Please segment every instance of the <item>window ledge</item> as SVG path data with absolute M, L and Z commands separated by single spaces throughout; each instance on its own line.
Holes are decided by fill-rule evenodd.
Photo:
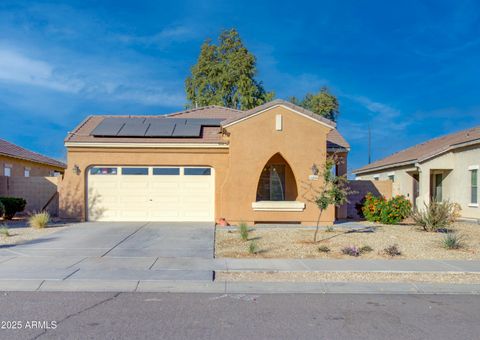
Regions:
M 479 206 L 479 204 L 470 203 L 469 205 L 468 203 L 468 207 L 473 207 L 478 208 Z
M 259 201 L 255 202 L 252 202 L 252 207 L 254 211 L 276 211 L 297 212 L 305 210 L 305 203 L 297 201 Z

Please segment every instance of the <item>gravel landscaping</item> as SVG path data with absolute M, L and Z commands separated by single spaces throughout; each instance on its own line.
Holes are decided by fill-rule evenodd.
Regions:
M 29 227 L 24 219 L 16 219 L 12 221 L 0 221 L 0 228 L 7 226 L 9 235 L 0 234 L 0 247 L 4 246 L 13 245 L 24 243 L 35 239 L 41 237 L 46 236 L 62 229 L 67 225 L 63 224 L 52 224 L 45 228 L 41 229 L 37 229 Z
M 215 280 L 217 281 L 266 282 L 398 282 L 413 283 L 417 282 L 430 283 L 474 284 L 480 284 L 480 274 L 468 273 L 372 273 L 360 273 L 350 272 L 346 273 L 332 272 L 323 273 L 315 272 L 230 272 L 218 272 L 217 270 Z
M 358 222 L 359 227 L 375 227 L 375 232 L 359 232 L 345 233 L 348 229 L 337 227 L 333 232 L 321 231 L 319 237 L 321 241 L 316 244 L 312 243 L 314 230 L 306 228 L 251 228 L 249 234 L 248 241 L 243 241 L 240 236 L 238 230 L 216 229 L 216 240 L 215 249 L 216 257 L 243 258 L 308 258 L 331 259 L 385 259 L 390 257 L 383 252 L 386 247 L 396 244 L 401 254 L 394 259 L 443 259 L 480 260 L 480 225 L 473 223 L 455 223 L 450 229 L 463 237 L 463 247 L 455 250 L 446 250 L 441 243 L 446 234 L 438 232 L 426 232 L 413 225 L 380 225 L 367 222 Z M 357 257 L 347 255 L 342 253 L 342 249 L 350 246 L 360 247 L 367 246 L 373 249 L 368 252 L 363 252 Z M 256 252 L 249 252 L 250 245 L 253 241 L 256 245 Z M 318 251 L 320 247 L 329 248 L 327 252 Z

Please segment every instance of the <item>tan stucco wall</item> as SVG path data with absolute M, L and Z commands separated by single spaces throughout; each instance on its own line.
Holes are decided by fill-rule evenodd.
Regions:
M 410 168 L 399 168 L 387 170 L 383 172 L 374 172 L 367 174 L 363 174 L 357 178 L 368 180 L 373 180 L 374 175 L 378 174 L 380 180 L 388 179 L 388 174 L 394 171 L 395 177 L 395 182 L 393 185 L 393 195 L 402 194 L 413 198 L 412 190 L 413 186 L 412 178 L 407 172 L 411 170 L 419 170 L 419 197 L 416 203 L 420 209 L 430 202 L 430 175 L 439 172 L 444 173 L 442 194 L 443 199 L 460 204 L 462 209 L 461 216 L 465 218 L 480 218 L 480 208 L 476 207 L 470 205 L 470 173 L 468 169 L 469 166 L 480 165 L 480 146 L 473 146 L 453 151 L 424 162 L 418 165 L 418 169 Z
M 375 177 L 378 176 L 378 181 L 389 181 L 389 175 L 394 174 L 394 180 L 392 183 L 392 187 L 391 192 L 393 196 L 399 195 L 403 195 L 409 199 L 413 204 L 413 178 L 410 173 L 417 170 L 416 168 L 412 167 L 398 167 L 400 168 L 391 169 L 386 171 L 380 172 L 374 172 L 366 174 L 362 174 L 361 176 L 356 176 L 356 179 L 359 180 L 376 181 Z
M 326 160 L 326 136 L 330 129 L 323 125 L 301 116 L 283 107 L 277 107 L 227 128 L 230 134 L 230 170 L 223 189 L 226 203 L 236 201 L 236 205 L 227 204 L 223 213 L 233 221 L 261 222 L 266 221 L 301 222 L 305 224 L 315 224 L 318 214 L 318 208 L 303 196 L 309 196 L 305 188 L 310 182 L 308 177 L 311 173 L 311 167 L 315 162 L 320 169 Z M 277 153 L 280 153 L 290 166 L 295 177 L 298 194 L 296 200 L 306 203 L 306 209 L 301 212 L 273 212 L 253 211 L 251 205 L 256 199 L 256 190 L 261 171 L 270 158 Z M 334 208 L 332 207 L 322 215 L 322 220 L 325 224 L 334 221 Z M 282 131 L 275 131 L 275 118 L 277 114 L 282 114 L 283 126 Z M 321 184 L 318 180 L 315 185 Z
M 320 169 L 326 158 L 326 137 L 330 128 L 282 107 L 277 107 L 233 125 L 226 129 L 230 145 L 228 149 L 211 149 L 101 148 L 69 147 L 67 159 L 68 165 L 60 190 L 60 209 L 62 216 L 80 219 L 85 219 L 85 206 L 86 174 L 89 167 L 93 165 L 185 165 L 210 166 L 215 169 L 216 202 L 215 207 L 215 218 L 225 217 L 230 223 L 247 222 L 300 222 L 304 224 L 312 224 L 316 222 L 318 211 L 315 205 L 306 200 L 306 184 L 312 183 L 308 177 L 311 173 L 311 166 L 315 162 Z M 301 212 L 265 212 L 253 211 L 251 202 L 255 202 L 258 182 L 262 170 L 269 160 L 277 153 L 281 154 L 291 168 L 293 174 L 287 174 L 287 186 L 295 178 L 297 193 L 295 199 L 306 203 L 306 209 Z M 326 224 L 334 221 L 334 208 L 330 207 L 323 215 L 321 221 Z M 277 113 L 283 116 L 283 131 L 275 131 L 275 117 Z M 81 172 L 78 176 L 72 171 L 74 164 L 80 168 Z M 289 188 L 287 195 L 292 193 Z M 313 181 L 318 186 L 319 181 Z
M 24 171 L 26 167 L 30 168 L 30 177 L 39 176 L 50 176 L 52 171 L 63 172 L 63 168 L 53 166 L 19 159 L 2 155 L 0 155 L 0 176 L 4 176 L 4 168 L 6 164 L 12 165 L 11 176 L 15 176 L 24 177 Z

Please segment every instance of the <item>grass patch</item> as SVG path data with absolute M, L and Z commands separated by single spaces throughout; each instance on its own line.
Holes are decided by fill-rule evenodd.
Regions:
M 0 235 L 4 237 L 8 237 L 10 236 L 9 229 L 7 226 L 1 226 L 0 229 Z
M 28 222 L 31 228 L 42 229 L 46 227 L 48 224 L 50 220 L 50 216 L 48 212 L 40 212 L 42 213 L 37 213 L 33 215 L 30 217 Z
M 445 234 L 442 240 L 442 244 L 445 249 L 450 249 L 448 250 L 455 249 L 459 249 L 463 247 L 464 245 L 463 240 L 463 236 L 458 234 L 449 232 Z
M 243 241 L 247 241 L 248 240 L 249 232 L 248 225 L 246 223 L 242 222 L 241 224 L 240 222 L 239 228 L 240 232 L 240 236 Z
M 399 256 L 402 254 L 400 250 L 399 249 L 397 244 L 392 244 L 394 245 L 389 246 L 384 249 L 384 253 L 389 256 L 392 257 Z
M 258 246 L 256 242 L 257 241 L 251 241 L 249 244 L 248 248 L 248 252 L 251 254 L 257 254 L 259 250 L 258 251 Z
M 322 247 L 321 245 L 318 249 L 319 252 L 324 253 L 329 253 L 331 251 L 329 247 L 324 245 Z

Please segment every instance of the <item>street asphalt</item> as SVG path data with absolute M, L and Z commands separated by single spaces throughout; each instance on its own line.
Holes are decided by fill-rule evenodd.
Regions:
M 333 294 L 329 295 L 293 294 L 180 294 L 158 293 L 77 293 L 11 292 L 0 294 L 0 320 L 3 325 L 12 325 L 11 321 L 16 321 L 16 325 L 22 325 L 21 329 L 0 329 L 0 339 L 319 339 L 478 339 L 480 332 L 480 296 L 446 295 L 367 295 Z M 41 325 L 43 329 L 31 329 L 32 325 Z

